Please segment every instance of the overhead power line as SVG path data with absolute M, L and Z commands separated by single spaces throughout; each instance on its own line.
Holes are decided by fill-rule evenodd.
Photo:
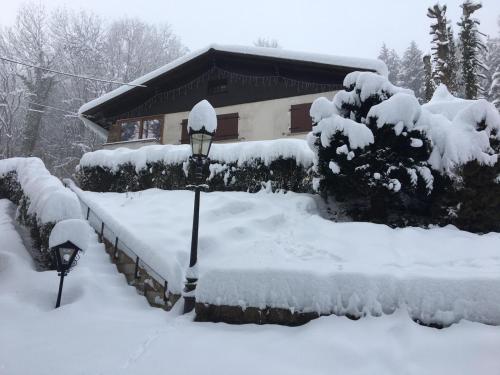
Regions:
M 36 103 L 30 101 L 26 101 L 26 103 L 28 103 L 32 105 L 38 106 L 55 110 L 67 113 L 69 114 L 78 116 L 79 115 L 75 112 L 70 111 L 59 108 L 46 105 L 44 105 Z
M 76 78 L 89 80 L 107 83 L 111 83 L 115 84 L 131 86 L 136 87 L 147 87 L 147 86 L 140 84 L 125 83 L 123 82 L 108 80 L 84 76 L 68 73 L 58 71 L 51 69 L 38 66 L 34 65 L 28 63 L 15 60 L 0 56 L 0 60 L 3 60 L 11 63 L 18 64 L 33 68 L 42 70 L 56 74 L 58 74 Z

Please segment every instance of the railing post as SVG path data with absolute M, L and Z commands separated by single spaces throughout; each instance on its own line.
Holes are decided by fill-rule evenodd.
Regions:
M 118 243 L 119 239 L 117 236 L 115 239 L 114 250 L 113 257 L 115 260 L 118 256 Z
M 166 306 L 168 302 L 168 294 L 167 296 L 168 290 L 168 283 L 165 279 L 163 289 L 163 298 L 165 305 Z
M 103 221 L 101 225 L 100 238 L 100 242 L 103 242 L 103 235 L 104 227 L 104 223 Z
M 135 265 L 134 278 L 137 279 L 139 278 L 139 258 L 137 255 Z

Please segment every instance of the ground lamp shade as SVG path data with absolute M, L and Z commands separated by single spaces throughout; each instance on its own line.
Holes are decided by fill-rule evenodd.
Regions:
M 60 277 L 59 291 L 56 304 L 56 308 L 60 306 L 64 277 L 68 274 L 71 269 L 76 265 L 77 259 L 78 254 L 81 249 L 69 241 L 55 246 L 50 249 L 56 268 Z

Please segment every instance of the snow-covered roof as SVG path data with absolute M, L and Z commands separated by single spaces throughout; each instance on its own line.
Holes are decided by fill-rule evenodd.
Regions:
M 130 83 L 136 85 L 144 85 L 149 81 L 174 69 L 212 50 L 231 53 L 274 58 L 279 59 L 301 61 L 350 68 L 375 71 L 382 75 L 387 76 L 388 72 L 387 66 L 381 60 L 373 59 L 350 57 L 293 51 L 282 49 L 274 48 L 211 44 L 211 45 L 183 56 L 151 72 L 136 79 Z M 83 105 L 79 110 L 79 114 L 85 113 L 91 109 L 136 88 L 132 86 L 123 85 L 114 90 L 103 95 Z

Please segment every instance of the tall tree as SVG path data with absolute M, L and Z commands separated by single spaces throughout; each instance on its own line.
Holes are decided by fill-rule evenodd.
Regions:
M 451 74 L 449 62 L 450 58 L 449 34 L 447 17 L 446 16 L 447 6 L 436 4 L 432 7 L 428 8 L 427 16 L 432 19 L 430 35 L 432 35 L 432 43 L 434 70 L 433 75 L 433 79 L 436 86 L 442 83 L 449 87 L 453 85 L 451 78 L 452 74 Z
M 54 68 L 57 52 L 51 44 L 51 33 L 48 14 L 44 6 L 40 3 L 31 3 L 22 5 L 19 11 L 14 26 L 8 29 L 5 40 L 8 45 L 9 56 L 18 60 L 25 61 L 33 65 L 48 68 Z M 55 81 L 55 76 L 39 69 L 25 67 L 17 72 L 18 76 L 21 80 L 29 93 L 30 101 L 26 103 L 28 107 L 23 134 L 22 154 L 28 156 L 33 155 L 40 133 L 43 111 L 43 107 L 36 104 L 46 105 L 53 88 Z
M 395 50 L 387 48 L 384 42 L 379 53 L 378 59 L 382 60 L 387 66 L 389 73 L 389 81 L 396 85 L 400 84 L 401 63 L 401 59 Z
M 167 25 L 150 25 L 139 20 L 126 18 L 108 22 L 89 12 L 73 12 L 62 9 L 49 13 L 38 3 L 29 3 L 19 8 L 16 24 L 12 27 L 0 29 L 0 55 L 39 66 L 80 76 L 88 76 L 111 81 L 130 81 L 184 54 L 187 50 Z M 0 63 L 0 157 L 27 155 L 35 155 L 42 158 L 51 172 L 59 176 L 70 176 L 74 171 L 74 167 L 83 153 L 92 149 L 96 143 L 96 137 L 85 128 L 75 114 L 81 105 L 117 87 L 113 82 L 106 83 L 78 78 L 70 78 L 40 70 L 10 63 Z
M 493 80 L 489 91 L 489 95 L 490 99 L 495 106 L 500 112 L 500 68 L 497 68 L 496 72 L 493 75 Z
M 472 0 L 465 0 L 461 7 L 463 11 L 461 19 L 458 23 L 460 27 L 460 35 L 462 58 L 462 71 L 465 89 L 465 97 L 469 99 L 476 99 L 479 93 L 485 91 L 480 85 L 480 79 L 484 77 L 483 70 L 487 69 L 481 59 L 481 51 L 487 49 L 481 37 L 482 33 L 478 31 L 479 20 L 472 17 L 473 13 L 482 7 L 481 3 L 476 2 Z
M 426 102 L 430 101 L 434 93 L 436 85 L 434 84 L 433 75 L 431 59 L 431 56 L 427 54 L 428 55 L 424 55 L 423 59 L 424 71 L 424 87 L 423 98 Z
M 26 92 L 16 74 L 18 67 L 14 65 L 6 63 L 0 63 L 0 159 L 12 157 L 18 153 L 18 147 L 21 139 L 22 129 L 20 125 L 24 116 L 25 112 L 23 105 L 26 96 Z M 2 39 L 0 36 L 0 52 L 4 52 Z
M 460 62 L 461 58 L 459 56 L 460 53 L 455 42 L 455 39 L 452 27 L 449 25 L 447 29 L 448 39 L 449 53 L 447 67 L 448 72 L 449 76 L 448 88 L 451 93 L 455 95 L 459 95 L 459 91 L 460 73 L 459 75 L 460 67 Z
M 485 91 L 481 94 L 478 95 L 481 97 L 483 97 L 489 101 L 495 100 L 490 96 L 491 92 L 490 93 L 493 82 L 493 77 L 496 72 L 500 70 L 500 38 L 492 38 L 488 37 L 486 44 L 486 49 L 481 51 L 481 59 L 484 63 L 486 68 L 484 71 L 484 76 L 480 82 L 480 86 L 484 87 Z
M 404 53 L 401 64 L 401 69 L 400 80 L 402 86 L 412 89 L 417 97 L 420 99 L 424 99 L 424 66 L 422 53 L 415 41 L 412 41 Z
M 263 37 L 259 37 L 253 44 L 257 47 L 277 48 L 282 48 L 278 41 L 275 39 L 267 38 Z

